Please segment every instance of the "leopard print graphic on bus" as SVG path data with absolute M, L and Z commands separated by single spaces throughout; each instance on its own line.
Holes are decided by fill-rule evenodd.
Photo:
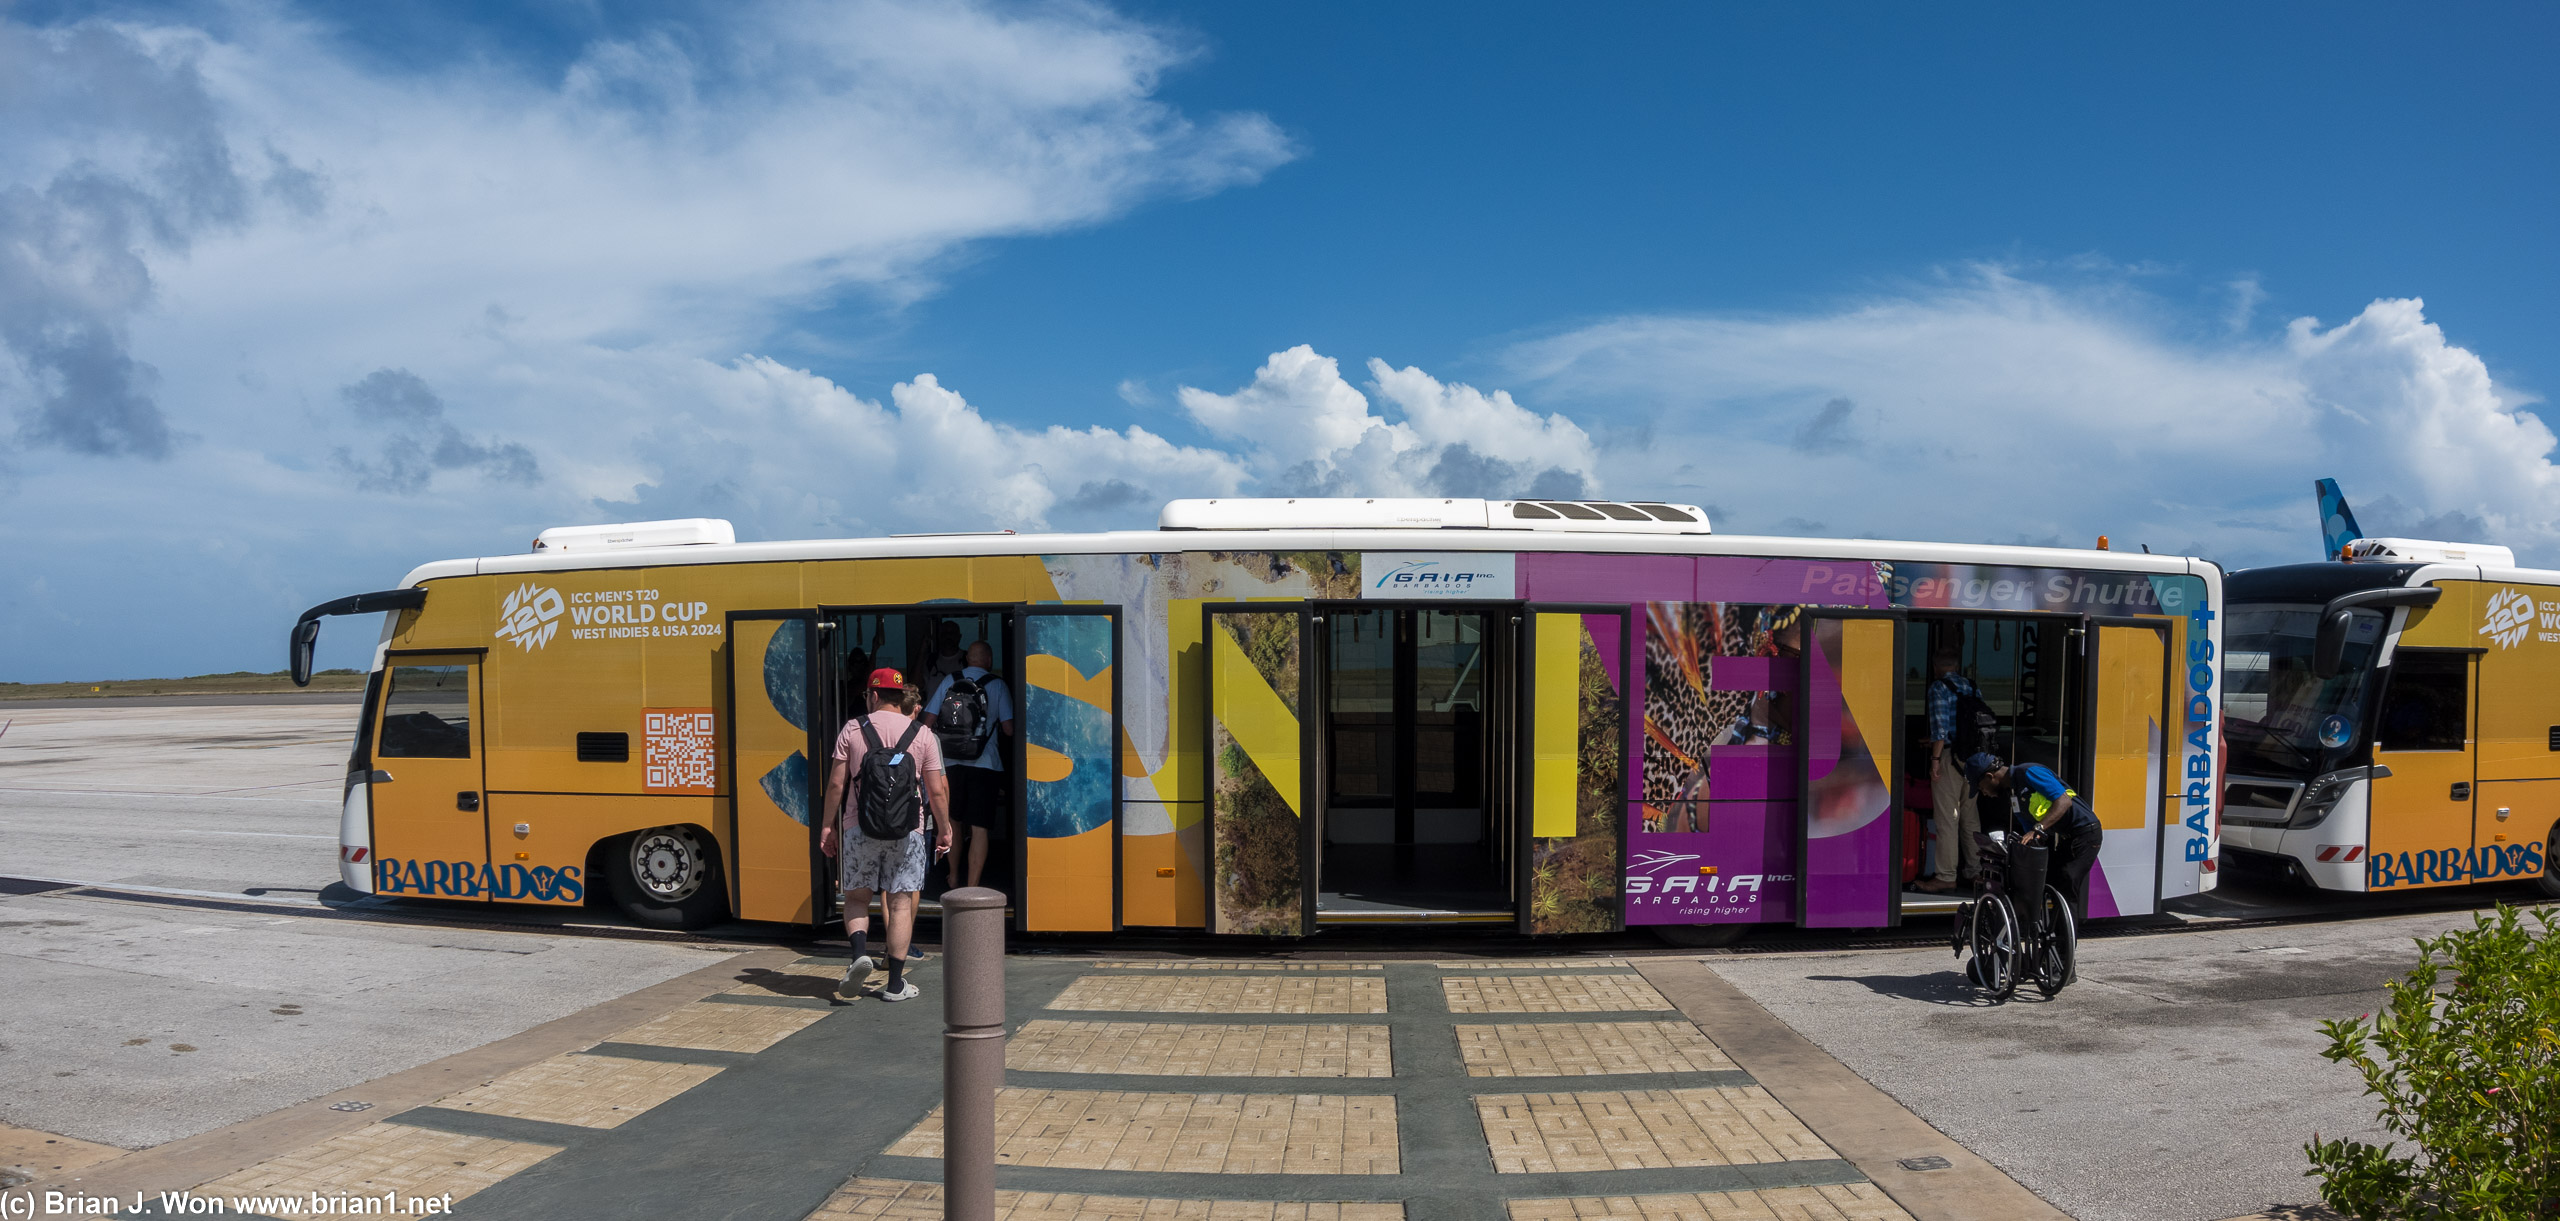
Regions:
M 1703 602 L 1653 602 L 1645 605 L 1645 731 L 1642 753 L 1643 830 L 1654 831 L 1703 831 L 1701 804 L 1709 799 L 1708 756 L 1712 746 L 1747 743 L 1790 744 L 1793 738 L 1778 692 L 1715 687 L 1712 658 L 1799 656 L 1797 627 L 1802 607 Z

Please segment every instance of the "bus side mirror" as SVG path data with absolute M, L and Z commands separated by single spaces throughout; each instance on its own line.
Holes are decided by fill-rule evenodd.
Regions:
M 2323 608 L 2315 636 L 2312 663 L 2315 676 L 2324 679 L 2334 676 L 2340 665 L 2355 611 L 2359 609 L 2384 610 L 2397 607 L 2423 608 L 2436 605 L 2443 591 L 2436 586 L 2372 588 L 2344 594 L 2331 599 Z
M 315 618 L 300 620 L 291 633 L 289 651 L 290 675 L 295 687 L 308 686 L 312 676 L 317 639 L 321 622 Z

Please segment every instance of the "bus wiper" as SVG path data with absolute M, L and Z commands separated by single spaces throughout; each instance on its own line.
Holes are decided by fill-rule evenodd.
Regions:
M 2260 741 L 2282 746 L 2293 753 L 2304 768 L 2315 768 L 2318 760 L 2316 755 L 2274 731 L 2260 722 L 2240 717 L 2226 717 L 2226 726 L 2246 727 L 2255 731 Z

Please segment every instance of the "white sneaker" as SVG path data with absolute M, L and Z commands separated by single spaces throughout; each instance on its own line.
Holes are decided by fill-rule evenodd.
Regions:
M 920 990 L 913 981 L 903 981 L 897 990 L 890 990 L 884 987 L 878 994 L 881 1000 L 894 1002 L 916 999 L 920 994 Z
M 873 961 L 868 955 L 855 957 L 849 964 L 841 979 L 836 991 L 839 998 L 850 999 L 860 994 L 867 985 L 873 970 Z

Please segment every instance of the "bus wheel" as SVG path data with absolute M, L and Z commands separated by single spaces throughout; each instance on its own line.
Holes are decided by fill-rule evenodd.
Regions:
M 703 927 L 726 915 L 726 902 L 715 849 L 709 836 L 697 827 L 681 825 L 646 829 L 627 838 L 608 858 L 611 890 L 619 908 L 632 922 L 654 928 L 689 929 Z
M 2545 895 L 2560 900 L 2560 858 L 2560 834 L 2560 824 L 2555 824 L 2545 847 L 2543 863 L 2543 872 L 2536 881 Z
M 1724 948 L 1739 942 L 1749 931 L 1751 925 L 1738 923 L 1703 925 L 1652 925 L 1652 931 L 1663 943 L 1680 948 Z

